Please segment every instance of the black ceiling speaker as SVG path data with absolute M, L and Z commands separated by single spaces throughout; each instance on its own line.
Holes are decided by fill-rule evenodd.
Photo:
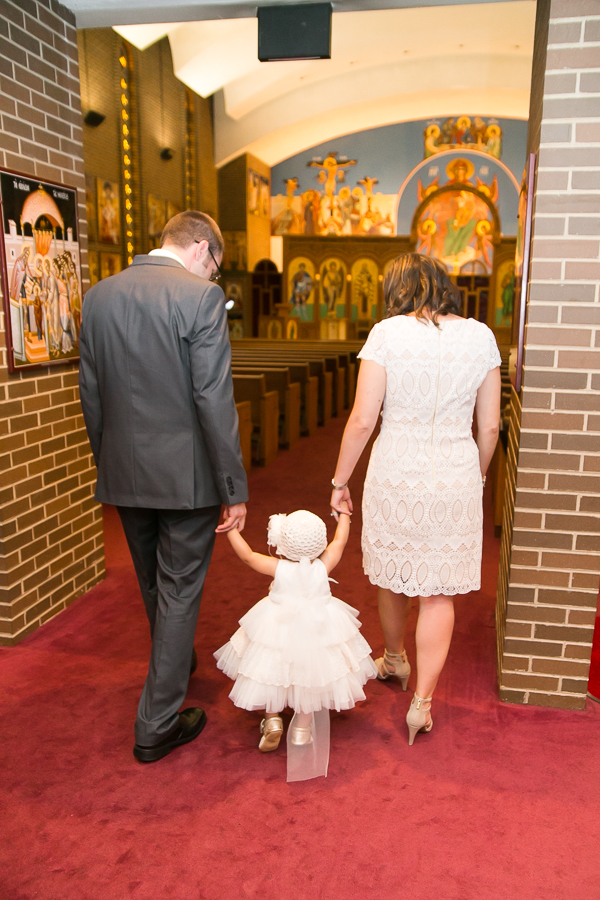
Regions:
M 331 59 L 331 37 L 332 3 L 325 3 L 308 3 L 286 6 L 263 6 L 258 8 L 258 57 L 261 62 L 268 61 L 311 59 Z
M 86 114 L 83 120 L 85 124 L 91 127 L 96 127 L 100 125 L 105 119 L 105 115 L 99 112 L 93 110 L 89 110 Z

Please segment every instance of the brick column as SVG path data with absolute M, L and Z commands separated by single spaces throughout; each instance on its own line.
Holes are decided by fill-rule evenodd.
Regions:
M 533 66 L 544 66 L 541 129 L 533 90 L 530 130 L 539 132 L 538 164 L 533 229 L 532 262 L 526 334 L 523 390 L 520 399 L 513 393 L 511 408 L 513 456 L 509 458 L 509 484 L 514 481 L 514 523 L 510 521 L 510 489 L 499 584 L 499 674 L 501 699 L 513 702 L 578 709 L 584 707 L 600 572 L 600 239 L 600 0 L 551 0 L 538 7 L 549 16 L 545 54 L 537 46 Z M 536 28 L 538 43 L 546 28 Z
M 7 368 L 4 318 L 2 314 L 0 373 L 0 469 L 3 473 L 0 494 L 0 644 L 11 645 L 65 608 L 69 603 L 103 577 L 104 567 L 101 509 L 92 498 L 95 474 L 78 398 L 78 366 L 70 364 L 9 374 Z M 54 0 L 3 0 L 0 9 L 0 164 L 31 176 L 66 183 L 79 189 L 80 238 L 87 280 L 87 251 L 82 139 L 76 33 L 73 14 Z

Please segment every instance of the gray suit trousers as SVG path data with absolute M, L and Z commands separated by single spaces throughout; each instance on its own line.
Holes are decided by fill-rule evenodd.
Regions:
M 189 510 L 152 509 L 135 507 L 117 507 L 131 553 L 150 626 L 152 648 L 148 674 L 139 704 L 135 728 L 135 743 L 150 747 L 177 726 L 179 709 L 187 692 L 195 631 L 204 581 L 212 553 L 221 509 L 219 505 Z

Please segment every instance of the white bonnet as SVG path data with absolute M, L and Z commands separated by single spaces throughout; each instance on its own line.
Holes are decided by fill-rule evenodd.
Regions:
M 272 515 L 269 520 L 267 544 L 276 548 L 276 553 L 294 561 L 298 561 L 304 558 L 315 559 L 323 553 L 327 546 L 327 534 L 325 524 L 321 518 L 306 510 L 298 510 L 289 515 L 281 514 Z

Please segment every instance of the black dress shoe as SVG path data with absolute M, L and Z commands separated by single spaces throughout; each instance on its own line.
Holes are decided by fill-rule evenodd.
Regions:
M 201 708 L 189 708 L 179 713 L 179 723 L 174 730 L 167 735 L 159 742 L 151 746 L 145 746 L 134 744 L 133 754 L 140 762 L 152 762 L 161 759 L 177 747 L 192 741 L 202 732 L 207 720 L 206 714 Z
M 198 665 L 198 661 L 197 654 L 195 648 L 193 648 L 191 660 L 190 671 L 190 677 L 196 670 Z

